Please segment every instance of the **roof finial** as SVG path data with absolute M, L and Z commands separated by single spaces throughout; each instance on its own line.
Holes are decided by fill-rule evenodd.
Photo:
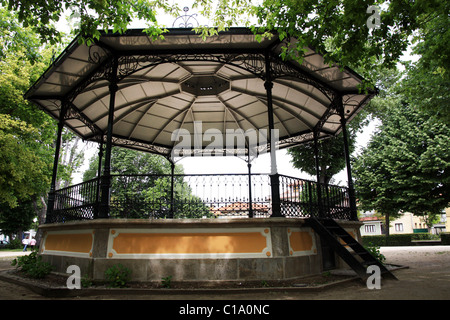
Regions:
M 200 25 L 195 17 L 198 15 L 195 13 L 191 15 L 186 14 L 190 10 L 187 6 L 183 8 L 184 14 L 184 15 L 177 17 L 173 23 L 172 27 L 187 28 L 193 28 L 195 23 L 197 28 Z M 176 26 L 179 19 L 180 21 L 178 22 L 178 26 Z

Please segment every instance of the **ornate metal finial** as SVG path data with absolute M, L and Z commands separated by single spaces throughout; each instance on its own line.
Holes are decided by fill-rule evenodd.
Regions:
M 173 23 L 172 28 L 176 27 L 178 20 L 178 27 L 181 28 L 193 28 L 195 23 L 197 28 L 200 25 L 195 17 L 198 15 L 195 13 L 191 15 L 186 14 L 189 10 L 188 6 L 183 8 L 184 14 L 184 15 L 177 17 Z

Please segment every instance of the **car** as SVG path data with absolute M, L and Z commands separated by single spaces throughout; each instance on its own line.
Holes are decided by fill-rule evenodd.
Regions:
M 7 247 L 5 246 L 9 245 L 9 242 L 5 240 L 0 240 L 0 248 Z

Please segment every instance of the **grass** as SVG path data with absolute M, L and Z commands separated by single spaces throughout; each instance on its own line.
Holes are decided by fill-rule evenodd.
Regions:
M 19 252 L 23 251 L 23 248 L 14 249 L 0 248 L 0 252 Z M 32 249 L 28 250 L 29 251 Z

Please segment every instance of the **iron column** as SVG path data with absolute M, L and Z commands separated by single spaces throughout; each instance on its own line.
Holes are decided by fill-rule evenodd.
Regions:
M 267 99 L 268 117 L 269 133 L 268 131 L 270 147 L 271 171 L 270 179 L 271 183 L 272 205 L 272 213 L 271 217 L 281 217 L 280 189 L 279 186 L 279 176 L 277 170 L 275 147 L 275 136 L 273 112 L 272 90 L 273 86 L 271 72 L 270 55 L 267 51 L 265 57 L 266 77 L 264 85 L 266 91 Z
M 107 133 L 106 136 L 105 161 L 103 170 L 103 174 L 101 178 L 101 200 L 99 214 L 99 218 L 109 218 L 110 200 L 111 178 L 110 172 L 111 170 L 111 160 L 112 142 L 113 124 L 114 118 L 115 98 L 118 87 L 117 83 L 118 81 L 117 76 L 118 62 L 116 57 L 113 57 L 113 64 L 110 76 L 110 86 L 109 84 L 110 97 L 108 115 Z

